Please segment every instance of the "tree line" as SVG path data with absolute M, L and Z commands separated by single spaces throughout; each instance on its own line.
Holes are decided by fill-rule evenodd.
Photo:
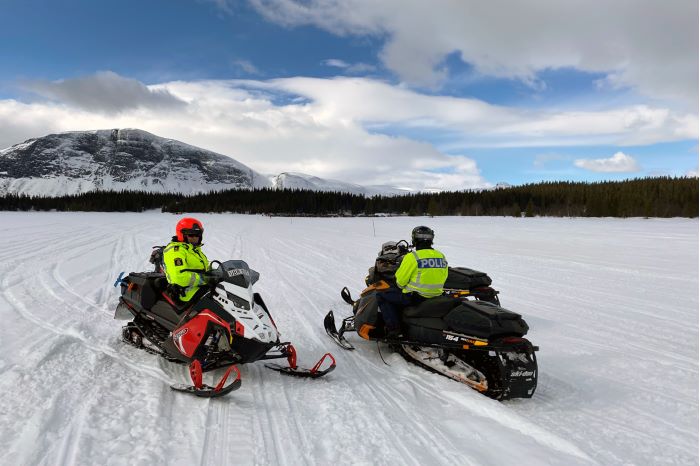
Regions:
M 113 192 L 101 191 L 54 197 L 44 197 L 10 194 L 0 197 L 0 211 L 79 211 L 136 212 L 155 209 L 173 213 L 196 212 L 224 212 L 300 216 L 358 215 L 414 215 L 511 216 L 604 217 L 698 217 L 698 178 L 676 177 L 655 177 L 617 181 L 595 182 L 542 182 L 500 189 L 475 191 L 449 191 L 434 193 L 417 193 L 398 196 L 383 196 L 367 197 L 347 193 L 284 189 L 229 190 L 190 195 L 128 191 Z

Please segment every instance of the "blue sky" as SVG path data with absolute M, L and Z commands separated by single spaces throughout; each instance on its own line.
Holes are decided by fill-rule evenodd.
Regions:
M 480 1 L 402 2 L 398 0 L 243 0 L 63 1 L 4 0 L 0 36 L 0 146 L 4 147 L 51 132 L 116 127 L 137 127 L 229 155 L 263 173 L 294 171 L 365 184 L 387 184 L 414 189 L 455 189 L 487 186 L 500 182 L 518 184 L 548 180 L 602 180 L 654 175 L 698 175 L 698 97 L 697 2 L 647 2 L 641 6 L 615 5 L 602 17 L 595 12 L 607 4 L 593 1 L 553 6 L 544 0 L 510 3 L 509 16 Z

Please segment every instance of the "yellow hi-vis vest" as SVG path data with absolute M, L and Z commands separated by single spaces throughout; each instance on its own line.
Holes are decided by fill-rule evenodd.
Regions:
M 163 261 L 165 274 L 168 283 L 181 286 L 184 290 L 184 294 L 179 297 L 182 301 L 189 301 L 203 283 L 204 285 L 204 280 L 201 274 L 193 272 L 183 272 L 182 269 L 193 269 L 208 270 L 209 262 L 201 247 L 182 242 L 173 241 L 163 250 Z
M 421 249 L 405 255 L 395 275 L 397 284 L 402 288 L 404 293 L 415 292 L 426 298 L 436 297 L 442 294 L 444 285 L 448 274 L 448 265 L 444 255 L 440 252 L 434 249 Z

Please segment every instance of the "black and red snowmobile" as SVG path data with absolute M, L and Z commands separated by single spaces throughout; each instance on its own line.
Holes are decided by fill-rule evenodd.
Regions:
M 250 268 L 245 261 L 231 260 L 225 262 L 213 261 L 207 276 L 207 285 L 201 287 L 190 301 L 183 303 L 176 298 L 156 260 L 156 272 L 133 272 L 123 278 L 123 272 L 114 284 L 121 286 L 121 295 L 115 313 L 115 319 L 131 321 L 122 329 L 122 337 L 125 342 L 174 362 L 188 364 L 193 385 L 175 384 L 171 388 L 204 397 L 222 396 L 241 387 L 240 372 L 236 365 L 262 360 L 287 359 L 287 365 L 265 364 L 270 368 L 289 375 L 314 378 L 326 375 L 335 368 L 335 358 L 328 352 L 310 370 L 297 366 L 295 347 L 289 342 L 282 342 L 276 325 L 260 294 L 252 290 L 260 274 Z M 202 373 L 221 368 L 227 368 L 217 385 L 213 387 L 202 383 Z M 226 385 L 231 372 L 235 370 L 235 380 Z M 189 270 L 195 272 L 205 272 L 201 270 Z
M 395 339 L 387 338 L 376 298 L 377 292 L 396 284 L 394 275 L 403 257 L 412 248 L 406 241 L 384 243 L 372 268 L 365 280 L 367 286 L 356 301 L 352 298 L 346 286 L 341 292 L 342 299 L 352 306 L 353 315 L 344 319 L 338 331 L 332 310 L 324 319 L 325 332 L 339 345 L 348 351 L 356 348 L 344 337 L 346 332 L 353 331 L 366 340 L 384 341 L 409 361 L 464 384 L 494 399 L 531 398 L 536 390 L 538 370 L 535 352 L 539 349 L 525 338 L 528 326 L 521 316 L 500 306 L 498 292 L 491 287 L 492 280 L 485 273 L 461 267 L 450 267 L 443 295 L 404 309 L 402 313 L 403 338 Z

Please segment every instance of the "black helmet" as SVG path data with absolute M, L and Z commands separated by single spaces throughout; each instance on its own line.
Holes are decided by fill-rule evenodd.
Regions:
M 432 244 L 435 235 L 433 230 L 426 226 L 416 226 L 412 231 L 411 236 L 413 245 L 416 246 L 419 244 L 426 244 L 424 243 Z

